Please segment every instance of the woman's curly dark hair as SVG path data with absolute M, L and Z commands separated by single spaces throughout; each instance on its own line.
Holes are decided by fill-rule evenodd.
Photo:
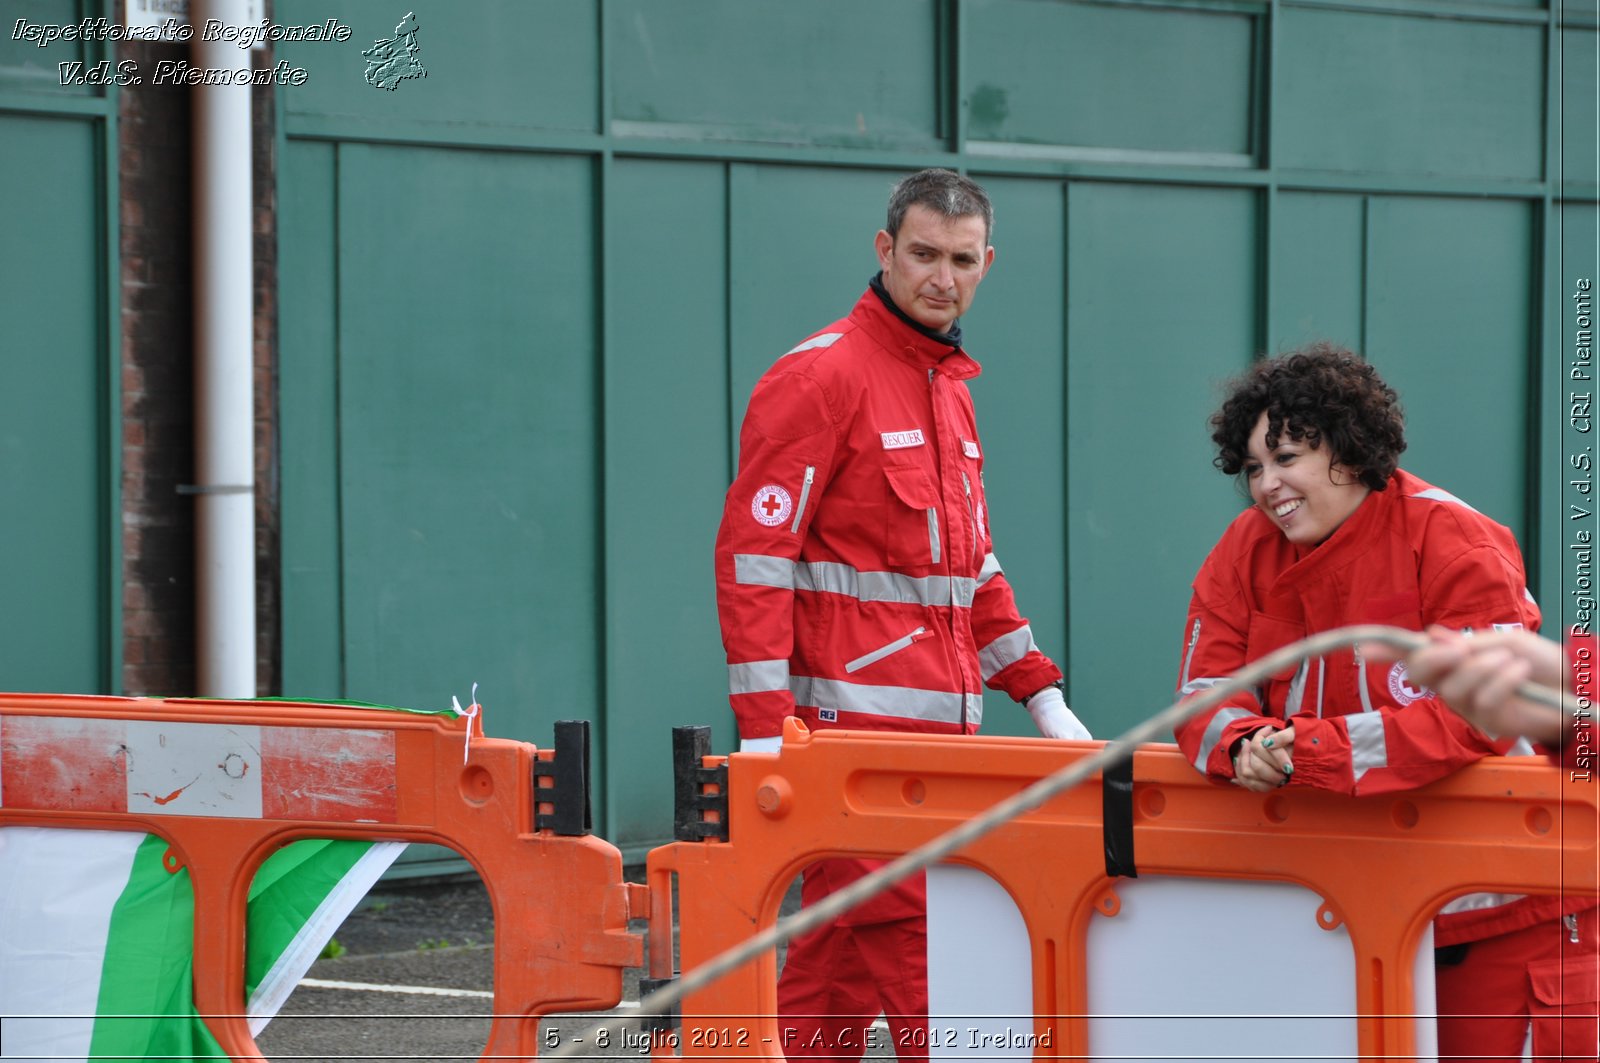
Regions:
M 1274 448 L 1286 430 L 1289 439 L 1314 447 L 1328 445 L 1332 460 L 1356 473 L 1363 484 L 1375 491 L 1384 490 L 1405 448 L 1404 420 L 1396 392 L 1384 382 L 1375 369 L 1349 350 L 1327 342 L 1319 342 L 1290 353 L 1258 362 L 1230 383 L 1226 400 L 1210 421 L 1218 454 L 1213 463 L 1227 475 L 1236 475 L 1245 467 L 1249 439 L 1263 411 L 1268 415 L 1266 444 Z

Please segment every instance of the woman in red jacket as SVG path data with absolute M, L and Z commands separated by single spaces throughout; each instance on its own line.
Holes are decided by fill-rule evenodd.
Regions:
M 1386 623 L 1410 629 L 1537 630 L 1540 614 L 1528 592 L 1521 554 L 1511 533 L 1454 496 L 1397 468 L 1405 428 L 1397 396 L 1372 367 L 1342 348 L 1320 343 L 1286 356 L 1264 360 L 1236 380 L 1211 422 L 1221 471 L 1240 476 L 1252 503 L 1228 528 L 1195 577 L 1180 662 L 1179 694 L 1190 695 L 1221 681 L 1250 661 L 1307 635 L 1355 623 Z M 1357 648 L 1303 663 L 1181 725 L 1175 737 L 1197 771 L 1256 792 L 1294 784 L 1365 796 L 1422 786 L 1491 753 L 1532 753 L 1527 742 L 1492 740 L 1459 717 L 1409 675 L 1403 663 L 1367 659 Z M 1573 1058 L 1594 1059 L 1597 1033 L 1593 990 L 1572 994 L 1586 978 L 1567 975 L 1596 961 L 1596 912 L 1590 899 L 1475 894 L 1448 903 L 1436 921 L 1440 1056 L 1487 1060 L 1520 1059 L 1532 1017 L 1534 1049 L 1556 1059 L 1562 1044 L 1583 1046 Z

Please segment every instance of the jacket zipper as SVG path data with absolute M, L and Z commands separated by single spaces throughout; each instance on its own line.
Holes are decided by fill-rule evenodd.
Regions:
M 944 465 L 940 448 L 945 432 L 941 430 L 935 368 L 930 367 L 927 372 L 928 384 L 929 409 L 934 430 L 935 465 L 939 471 L 938 498 L 943 501 Z M 937 508 L 931 506 L 928 511 L 931 557 L 931 563 L 938 566 L 941 562 L 941 554 Z M 957 669 L 961 677 L 961 702 L 960 725 L 962 734 L 969 733 L 968 698 L 965 669 Z M 956 609 L 950 608 L 947 617 L 948 629 L 952 640 L 957 640 Z M 955 581 L 951 579 L 951 603 L 953 606 Z
M 1569 941 L 1575 945 L 1580 942 L 1580 936 L 1578 928 L 1578 917 L 1576 913 L 1568 913 L 1563 918 L 1569 933 Z
M 931 557 L 931 563 L 936 565 L 941 562 L 941 555 L 937 506 L 927 508 Z M 935 370 L 931 367 L 927 371 L 930 411 L 933 416 L 935 433 L 934 448 L 936 469 L 941 467 L 939 448 L 937 417 L 937 401 L 935 395 Z M 942 485 L 938 492 L 942 498 Z M 954 636 L 954 626 L 952 620 L 952 636 Z M 963 723 L 966 717 L 963 709 Z
M 1201 618 L 1195 617 L 1185 657 L 1181 683 L 1179 687 L 1188 687 L 1190 680 L 1190 674 L 1193 656 L 1201 633 Z
M 1370 700 L 1367 682 L 1367 672 L 1366 663 L 1359 647 L 1353 647 L 1354 656 L 1358 671 L 1358 690 L 1361 703 L 1364 712 L 1373 712 L 1373 707 Z
M 808 465 L 805 469 L 800 497 L 791 529 L 792 533 L 798 533 L 805 510 L 815 473 L 815 467 Z
M 924 626 L 920 626 L 908 634 L 900 638 L 849 662 L 845 666 L 846 673 L 852 673 L 879 661 L 910 646 L 915 642 L 931 636 Z
M 978 525 L 977 515 L 969 478 L 965 471 L 961 472 L 962 479 L 972 532 L 973 545 L 972 558 L 976 561 L 981 543 L 981 532 Z

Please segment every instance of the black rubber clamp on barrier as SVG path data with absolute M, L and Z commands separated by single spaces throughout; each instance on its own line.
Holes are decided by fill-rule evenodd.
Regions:
M 651 1033 L 667 1033 L 682 1023 L 679 1005 L 675 1003 L 665 1014 L 646 1016 L 641 1021 L 641 1026 L 644 1031 Z M 639 983 L 639 989 L 641 1000 L 660 989 L 676 982 L 677 978 L 666 978 L 660 979 L 641 977 Z
M 1138 877 L 1135 860 L 1133 821 L 1133 752 L 1130 748 L 1127 753 L 1102 771 L 1103 829 L 1106 874 L 1110 877 Z
M 590 755 L 588 721 L 557 721 L 554 730 L 553 759 L 535 762 L 534 770 L 535 829 L 548 829 L 557 835 L 570 836 L 588 835 L 592 830 L 592 820 L 589 765 Z M 537 804 L 548 803 L 553 807 L 549 813 L 538 812 Z M 552 786 L 538 786 L 539 777 L 550 778 Z
M 703 768 L 702 759 L 711 753 L 711 730 L 705 726 L 682 726 L 673 728 L 673 754 L 675 787 L 674 838 L 679 841 L 728 840 L 727 763 L 715 768 Z M 716 785 L 716 793 L 706 793 L 704 786 Z M 707 812 L 715 812 L 718 816 L 714 821 L 707 818 Z

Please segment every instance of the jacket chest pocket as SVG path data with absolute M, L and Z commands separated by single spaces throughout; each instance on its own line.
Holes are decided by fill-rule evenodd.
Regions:
M 938 495 L 928 471 L 916 466 L 885 467 L 884 546 L 886 563 L 898 566 L 926 566 L 940 563 L 942 554 L 941 533 L 938 511 Z
M 1252 613 L 1247 638 L 1246 663 L 1252 663 L 1272 652 L 1305 636 L 1307 632 L 1302 622 L 1284 619 L 1258 611 Z M 1284 715 L 1290 699 L 1290 692 L 1300 666 L 1292 665 L 1269 677 L 1264 684 L 1268 711 L 1272 715 Z

